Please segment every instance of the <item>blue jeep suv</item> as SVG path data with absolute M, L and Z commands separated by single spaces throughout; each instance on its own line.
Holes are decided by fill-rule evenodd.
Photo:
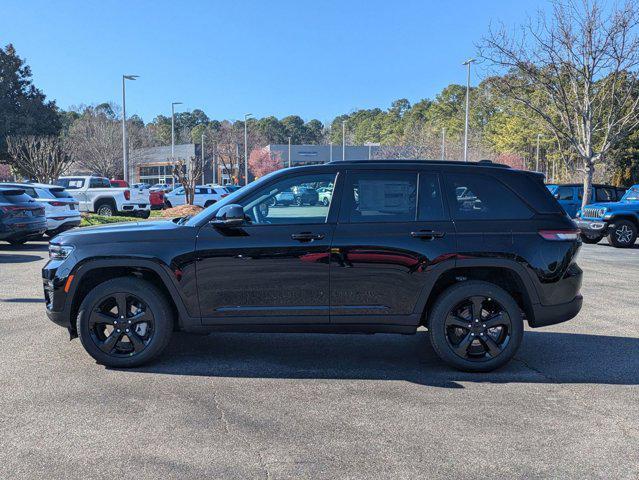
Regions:
M 582 233 L 582 240 L 586 243 L 596 243 L 607 235 L 611 244 L 616 247 L 623 248 L 632 247 L 635 243 L 639 228 L 639 183 L 629 188 L 619 202 L 607 203 L 595 203 L 587 205 L 584 209 L 578 212 L 576 222 Z

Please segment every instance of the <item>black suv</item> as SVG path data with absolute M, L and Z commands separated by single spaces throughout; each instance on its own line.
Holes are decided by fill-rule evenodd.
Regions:
M 582 270 L 574 262 L 581 243 L 576 227 L 545 187 L 541 175 L 486 162 L 388 161 L 350 161 L 282 170 L 263 177 L 194 216 L 172 220 L 81 229 L 59 235 L 50 245 L 50 260 L 43 270 L 46 311 L 51 320 L 69 329 L 99 363 L 117 367 L 137 366 L 159 355 L 175 330 L 190 332 L 239 331 L 414 334 L 419 327 L 426 327 L 436 353 L 452 366 L 469 371 L 488 371 L 507 363 L 521 344 L 525 319 L 532 328 L 570 320 L 580 311 Z M 290 208 L 269 208 L 275 195 L 309 183 L 318 188 L 335 185 L 330 203 Z

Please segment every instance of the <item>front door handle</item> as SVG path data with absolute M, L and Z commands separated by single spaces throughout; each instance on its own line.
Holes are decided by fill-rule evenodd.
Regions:
M 308 232 L 304 232 L 300 233 L 292 234 L 291 237 L 293 240 L 297 240 L 303 242 L 307 242 L 315 240 L 320 240 L 324 238 L 324 234 L 315 234 Z
M 410 236 L 414 238 L 429 239 L 440 238 L 444 237 L 445 233 L 443 232 L 436 231 L 430 230 L 422 230 L 418 231 L 411 231 Z

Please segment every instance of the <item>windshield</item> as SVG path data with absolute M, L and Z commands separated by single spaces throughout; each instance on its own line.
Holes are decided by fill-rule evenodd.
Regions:
M 634 185 L 628 189 L 622 198 L 621 201 L 639 201 L 639 185 Z
M 61 178 L 56 181 L 55 184 L 63 187 L 70 190 L 83 188 L 84 182 L 84 178 L 74 178 L 70 177 L 68 178 Z
M 200 212 L 189 219 L 186 223 L 186 225 L 191 226 L 197 225 L 205 219 L 209 217 L 213 212 L 226 205 L 236 203 L 237 199 L 247 193 L 252 191 L 268 181 L 283 170 L 279 170 L 270 173 L 249 184 L 247 187 L 239 188 L 220 200 Z

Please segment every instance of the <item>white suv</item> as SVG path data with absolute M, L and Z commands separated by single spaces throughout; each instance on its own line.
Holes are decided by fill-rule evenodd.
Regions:
M 47 227 L 45 234 L 49 237 L 53 237 L 62 232 L 80 225 L 81 219 L 80 212 L 78 208 L 78 202 L 61 186 L 34 183 L 32 184 L 25 184 L 16 183 L 12 184 L 1 184 L 3 185 L 21 188 L 28 195 L 44 205 Z
M 223 187 L 217 186 L 195 186 L 194 205 L 195 205 L 205 208 L 218 201 L 229 194 Z M 166 205 L 170 208 L 186 204 L 185 191 L 184 186 L 180 186 L 164 195 Z

